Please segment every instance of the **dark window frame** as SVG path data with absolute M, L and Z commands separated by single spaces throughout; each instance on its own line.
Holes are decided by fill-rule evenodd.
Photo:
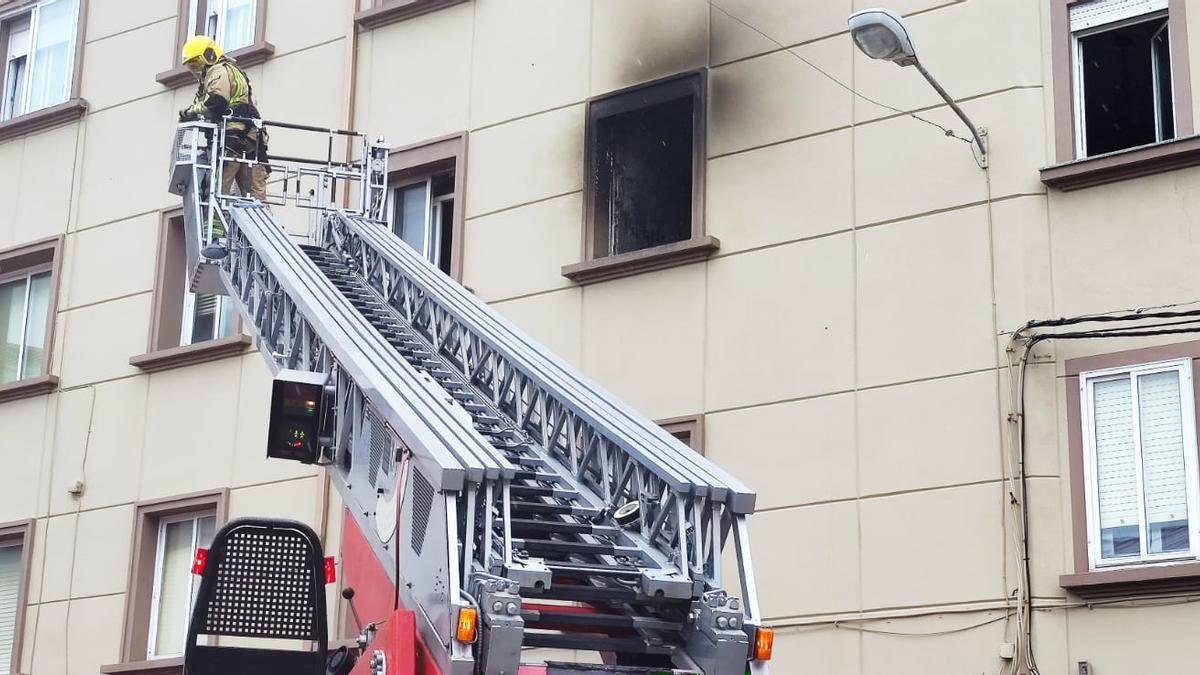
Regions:
M 89 0 L 78 0 L 76 27 L 73 49 L 73 61 L 70 90 L 66 101 L 44 108 L 26 113 L 0 122 L 0 142 L 78 120 L 88 111 L 88 104 L 80 95 L 85 29 Z M 12 20 L 37 4 L 37 0 L 0 0 L 0 15 L 5 16 L 0 22 L 0 92 L 4 91 L 5 83 L 9 29 Z
M 184 240 L 183 213 L 180 208 L 162 212 L 160 225 L 149 337 L 146 353 L 131 357 L 128 363 L 147 372 L 153 372 L 226 358 L 244 354 L 251 344 L 251 338 L 242 334 L 241 316 L 235 310 L 230 336 L 188 345 L 181 345 L 182 319 L 186 289 L 183 271 L 187 267 Z
M 719 247 L 719 240 L 705 233 L 705 208 L 707 92 L 706 74 L 704 70 L 697 70 L 638 85 L 593 98 L 588 101 L 585 128 L 583 216 L 583 230 L 581 262 L 562 267 L 562 274 L 578 283 L 585 284 L 704 260 Z M 692 98 L 692 193 L 690 237 L 682 241 L 614 255 L 597 255 L 597 242 L 601 232 L 607 232 L 608 223 L 600 223 L 596 213 L 596 178 L 598 174 L 597 127 L 604 118 L 683 98 Z
M 1067 191 L 1193 166 L 1200 164 L 1200 139 L 1195 136 L 1185 0 L 1168 0 L 1168 12 L 1174 104 L 1175 138 L 1106 154 L 1087 157 L 1077 157 L 1076 138 L 1077 121 L 1075 101 L 1076 81 L 1070 14 L 1071 6 L 1093 0 L 1053 0 L 1050 6 L 1051 18 L 1051 49 L 1055 143 L 1055 164 L 1040 169 L 1041 181 L 1048 186 Z
M 8 672 L 16 674 L 22 672 L 20 668 L 22 655 L 26 612 L 28 608 L 28 595 L 31 574 L 35 521 L 31 519 L 0 524 L 0 547 L 18 545 L 22 547 L 20 564 L 21 568 L 14 628 L 11 659 Z
M 191 36 L 187 35 L 190 0 L 179 0 L 177 12 L 177 25 L 176 38 L 171 56 L 171 66 L 168 70 L 158 73 L 154 79 L 165 87 L 173 89 L 189 84 L 197 84 L 195 76 L 179 62 L 183 45 Z M 228 53 L 228 55 L 236 60 L 239 66 L 245 68 L 263 63 L 275 53 L 275 46 L 265 39 L 267 4 L 268 0 L 256 0 L 255 8 L 256 12 L 254 38 L 251 44 Z M 207 14 L 206 9 L 208 0 L 199 0 L 197 13 L 197 17 Z

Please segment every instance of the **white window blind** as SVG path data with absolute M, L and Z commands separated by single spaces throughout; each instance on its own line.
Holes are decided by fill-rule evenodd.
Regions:
M 22 546 L 0 546 L 0 674 L 8 674 L 15 640 L 21 572 Z
M 1180 549 L 1178 543 L 1172 543 L 1161 530 L 1161 525 L 1182 522 L 1186 528 L 1188 512 L 1184 440 L 1179 375 L 1178 371 L 1168 371 L 1138 376 L 1139 406 L 1146 516 L 1150 549 L 1154 553 Z
M 150 659 L 176 656 L 183 653 L 191 608 L 199 582 L 190 572 L 196 548 L 209 546 L 214 534 L 215 518 L 211 516 L 166 520 L 160 523 L 153 596 L 148 655 Z
M 1070 8 L 1070 21 L 1071 31 L 1075 32 L 1132 18 L 1149 13 L 1166 10 L 1168 6 L 1168 0 L 1093 0 L 1089 2 L 1077 3 Z
M 1136 461 L 1130 380 L 1124 379 L 1097 382 L 1094 387 L 1094 411 L 1096 466 L 1096 478 L 1099 500 L 1099 526 L 1102 531 L 1139 524 Z

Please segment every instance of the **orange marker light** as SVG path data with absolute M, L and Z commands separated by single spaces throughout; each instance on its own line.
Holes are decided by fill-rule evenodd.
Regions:
M 759 627 L 756 632 L 754 651 L 754 659 L 760 661 L 768 661 L 772 658 L 774 635 L 773 629 L 764 627 Z
M 476 640 L 478 614 L 477 609 L 466 607 L 460 609 L 457 624 L 456 638 L 459 642 L 466 643 L 472 643 Z
M 324 563 L 325 584 L 331 584 L 336 582 L 336 561 L 334 557 L 326 557 Z

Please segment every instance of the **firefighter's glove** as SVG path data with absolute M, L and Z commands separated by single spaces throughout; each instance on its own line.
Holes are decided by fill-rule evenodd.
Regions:
M 196 111 L 189 107 L 179 111 L 179 122 L 185 122 L 196 121 L 200 119 L 200 115 Z

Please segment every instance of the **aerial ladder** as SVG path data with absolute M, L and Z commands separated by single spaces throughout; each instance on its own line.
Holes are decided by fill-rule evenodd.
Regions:
M 674 673 L 729 675 L 766 674 L 773 636 L 759 612 L 747 522 L 756 505 L 754 492 L 541 346 L 391 233 L 386 221 L 388 147 L 357 132 L 228 117 L 218 123 L 186 122 L 177 127 L 171 157 L 170 190 L 183 198 L 190 290 L 228 295 L 275 377 L 267 455 L 317 464 L 328 470 L 357 532 L 395 593 L 395 616 L 366 617 L 354 673 L 385 675 L 412 672 L 451 675 L 581 672 Z M 278 134 L 308 136 L 326 149 L 324 158 L 273 157 L 269 204 L 219 190 L 224 162 L 254 163 L 222 150 L 228 122 L 239 121 Z M 600 653 L 605 664 L 522 664 L 522 655 L 535 648 Z M 307 208 L 308 232 L 300 238 L 277 222 L 272 209 Z M 411 626 L 408 645 L 400 627 Z

